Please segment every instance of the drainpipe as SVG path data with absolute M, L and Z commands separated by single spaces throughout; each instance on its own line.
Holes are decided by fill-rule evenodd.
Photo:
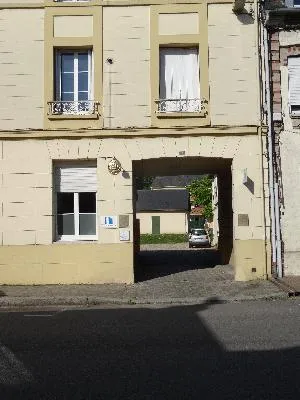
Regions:
M 277 271 L 277 275 L 278 279 L 283 277 L 282 256 L 282 249 L 281 236 L 280 217 L 279 196 L 279 186 L 277 182 L 276 181 L 274 189 L 275 205 L 275 213 L 276 233 L 277 237 L 276 244 L 276 254 L 277 258 L 276 261 Z
M 268 132 L 267 136 L 268 140 L 268 165 L 269 179 L 270 201 L 271 232 L 272 260 L 272 265 L 276 266 L 277 277 L 281 278 L 283 274 L 282 271 L 282 263 L 281 232 L 280 223 L 279 200 L 278 184 L 275 179 L 274 162 L 273 133 L 272 103 L 271 100 L 270 73 L 270 52 L 268 32 L 264 22 L 263 21 L 262 37 L 263 35 L 264 58 L 263 56 L 265 71 L 265 99 L 264 103 L 267 115 L 267 120 Z

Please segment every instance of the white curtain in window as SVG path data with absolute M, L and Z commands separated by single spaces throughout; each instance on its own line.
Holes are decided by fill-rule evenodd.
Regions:
M 196 99 L 200 98 L 199 67 L 198 52 L 198 48 L 160 48 L 160 99 Z

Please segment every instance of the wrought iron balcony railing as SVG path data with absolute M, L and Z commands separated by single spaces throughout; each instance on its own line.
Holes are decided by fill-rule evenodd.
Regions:
M 89 115 L 98 113 L 98 108 L 99 102 L 88 100 L 82 101 L 52 101 L 48 102 L 49 110 L 49 115 L 62 115 L 60 114 L 69 115 Z
M 198 99 L 160 99 L 156 101 L 157 107 L 157 113 L 179 113 L 184 112 L 199 113 L 206 112 L 206 106 L 207 102 L 206 100 L 197 98 Z

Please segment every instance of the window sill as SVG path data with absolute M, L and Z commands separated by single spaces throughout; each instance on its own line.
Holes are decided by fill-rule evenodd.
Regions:
M 73 119 L 80 120 L 94 120 L 99 119 L 99 114 L 51 114 L 53 115 L 48 115 L 48 119 L 51 120 L 75 120 Z
M 157 119 L 158 118 L 203 118 L 207 116 L 207 114 L 203 112 L 199 113 L 199 112 L 162 112 L 156 112 Z
M 63 1 L 51 0 L 46 0 L 45 2 L 46 6 L 57 6 L 68 7 L 75 6 L 94 5 L 98 3 L 94 0 L 81 0 L 75 1 L 67 0 Z
M 84 240 L 76 239 L 71 240 L 63 239 L 58 239 L 52 243 L 55 244 L 66 244 L 64 245 L 73 244 L 98 244 L 98 240 L 97 238 L 95 239 Z

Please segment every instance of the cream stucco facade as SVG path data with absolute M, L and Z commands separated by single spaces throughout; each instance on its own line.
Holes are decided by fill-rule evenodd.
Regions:
M 152 234 L 153 228 L 152 217 L 159 217 L 160 225 L 160 234 L 183 234 L 188 233 L 188 222 L 187 213 L 181 212 L 158 212 L 155 211 L 151 212 L 140 212 L 135 214 L 137 218 L 140 222 L 140 234 Z
M 139 6 L 129 0 L 120 6 L 115 2 L 56 3 L 49 0 L 44 2 L 22 1 L 0 6 L 0 18 L 4 24 L 0 34 L 0 175 L 0 284 L 28 284 L 134 282 L 133 259 L 135 231 L 134 179 L 139 168 L 154 172 L 180 174 L 184 171 L 199 173 L 211 168 L 223 183 L 223 209 L 224 241 L 232 242 L 231 262 L 235 267 L 236 280 L 265 279 L 270 274 L 268 224 L 268 205 L 265 197 L 268 181 L 262 154 L 264 135 L 260 125 L 257 35 L 257 21 L 247 14 L 239 16 L 232 12 L 232 3 L 227 1 L 178 4 L 174 1 L 146 2 Z M 56 212 L 54 168 L 58 161 L 79 161 L 94 160 L 97 167 L 97 241 L 60 243 L 56 236 Z M 158 60 L 159 48 L 167 46 L 199 47 L 201 94 L 206 103 L 204 112 L 164 114 L 157 112 L 159 64 Z M 50 114 L 48 103 L 54 100 L 54 58 L 56 49 L 88 49 L 93 51 L 93 98 L 100 104 L 94 113 L 86 115 Z M 113 176 L 108 170 L 108 162 L 115 156 L 122 165 L 122 172 Z M 116 215 L 118 223 L 112 230 L 101 225 L 101 216 Z M 253 183 L 249 189 L 243 182 L 244 169 Z M 122 216 L 128 216 L 128 224 L 121 224 Z M 121 240 L 123 230 L 127 233 L 126 240 Z M 78 28 L 74 32 L 74 20 Z M 24 31 L 20 36 L 20 25 Z

